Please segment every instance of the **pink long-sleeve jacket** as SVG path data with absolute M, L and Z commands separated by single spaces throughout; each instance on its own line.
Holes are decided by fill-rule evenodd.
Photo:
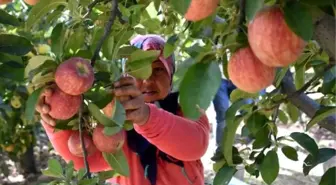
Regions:
M 206 151 L 208 146 L 210 127 L 207 117 L 204 112 L 198 121 L 193 121 L 182 117 L 182 113 L 177 116 L 161 109 L 152 104 L 148 104 L 150 108 L 150 115 L 148 121 L 144 124 L 140 126 L 135 124 L 134 129 L 159 149 L 177 159 L 184 161 L 185 169 L 185 175 L 182 171 L 181 167 L 163 160 L 157 156 L 157 163 L 158 167 L 157 176 L 157 185 L 204 185 L 203 166 L 200 159 Z M 107 181 L 121 185 L 151 185 L 144 175 L 144 171 L 137 154 L 130 150 L 125 141 L 123 148 L 130 168 L 130 177 L 118 176 Z M 68 139 L 73 131 L 63 131 L 53 132 L 54 129 L 46 124 L 42 124 L 45 129 L 50 140 L 54 148 L 62 157 L 66 162 L 73 161 L 76 170 L 84 167 L 83 158 L 72 155 L 69 150 L 67 144 Z M 97 152 L 88 157 L 89 166 L 91 172 L 98 172 L 112 169 L 104 159 L 101 152 Z

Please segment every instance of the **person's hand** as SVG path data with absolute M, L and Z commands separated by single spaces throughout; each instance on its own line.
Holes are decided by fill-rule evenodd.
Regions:
M 50 110 L 50 106 L 45 102 L 45 97 L 51 96 L 53 92 L 53 89 L 51 88 L 47 88 L 43 91 L 45 92 L 42 92 L 35 109 L 36 109 L 36 111 L 40 113 L 41 119 L 42 117 L 43 122 L 51 126 L 55 126 L 56 125 L 56 121 L 49 115 Z
M 126 113 L 126 119 L 136 124 L 141 125 L 146 123 L 148 119 L 149 115 L 149 108 L 147 104 L 145 102 L 142 93 L 136 86 L 136 81 L 133 77 L 127 76 L 129 77 L 122 77 L 117 81 L 114 84 L 114 88 L 113 92 L 115 96 L 121 103 L 125 109 Z

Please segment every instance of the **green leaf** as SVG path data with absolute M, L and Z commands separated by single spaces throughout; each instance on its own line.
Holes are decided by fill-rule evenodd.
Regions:
M 68 0 L 68 7 L 70 11 L 71 16 L 75 17 L 80 16 L 78 10 L 79 2 L 76 0 Z
M 66 179 L 69 181 L 72 179 L 74 170 L 74 165 L 73 161 L 70 161 L 67 165 L 66 169 L 65 174 Z
M 223 150 L 223 154 L 229 166 L 233 165 L 232 154 L 232 147 L 234 143 L 235 135 L 236 132 L 240 123 L 244 118 L 244 116 L 235 116 L 237 111 L 244 105 L 245 105 L 246 101 L 244 99 L 233 103 L 228 109 L 225 114 L 226 126 L 224 129 L 223 137 L 221 142 L 224 147 Z
M 245 166 L 245 170 L 251 175 L 258 177 L 259 176 L 259 172 L 256 165 L 254 164 L 249 165 Z
M 105 89 L 100 86 L 96 86 L 95 88 L 92 88 L 84 94 L 85 99 L 88 99 L 92 101 L 92 103 L 93 103 L 98 106 L 99 109 L 103 109 L 107 104 L 111 102 L 114 97 L 111 93 L 107 92 Z M 99 74 L 103 73 L 104 72 L 100 72 L 95 74 L 95 80 L 98 80 L 99 78 Z
M 284 155 L 288 158 L 294 161 L 298 161 L 298 156 L 297 151 L 293 148 L 289 146 L 283 146 L 285 147 L 281 147 L 283 148 L 281 149 Z
M 182 15 L 184 15 L 187 11 L 190 5 L 191 1 L 192 0 L 186 0 L 182 1 L 176 0 L 170 0 L 169 4 L 170 3 L 174 9 L 175 10 Z
M 173 55 L 173 53 L 175 49 L 176 41 L 178 41 L 178 36 L 176 35 L 174 35 L 170 37 L 167 41 L 164 47 L 163 54 L 164 58 L 168 58 L 172 53 Z
M 268 120 L 266 116 L 260 113 L 257 112 L 253 114 L 247 119 L 246 125 L 250 133 L 254 136 L 256 136 L 260 129 L 261 130 L 265 126 Z
M 112 118 L 115 123 L 122 127 L 126 119 L 126 112 L 123 106 L 120 102 L 119 100 L 115 100 L 114 109 L 115 110 L 113 115 L 113 118 Z
M 98 106 L 93 103 L 88 103 L 88 108 L 93 117 L 101 124 L 103 124 L 105 126 L 109 126 L 113 127 L 114 126 L 118 126 L 114 121 L 110 119 L 102 113 L 102 112 L 99 108 Z
M 299 1 L 305 4 L 316 6 L 323 6 L 335 4 L 336 3 L 332 0 L 301 0 Z
M 285 76 L 289 68 L 288 67 L 285 67 L 281 68 L 279 71 L 278 69 L 276 74 L 275 81 L 275 86 L 278 87 L 280 86 L 282 80 Z
M 46 26 L 51 26 L 49 25 L 51 24 L 58 19 L 62 16 L 63 11 L 65 8 L 65 6 L 59 6 L 58 8 L 49 14 L 47 16 L 45 20 L 45 22 L 51 23 L 50 24 L 46 24 Z
M 335 185 L 336 183 L 335 176 L 336 172 L 336 168 L 335 166 L 330 168 L 324 173 L 324 174 L 321 178 L 320 183 L 319 181 L 319 185 Z
M 151 66 L 153 61 L 155 61 L 158 57 L 160 53 L 159 51 L 155 50 L 145 51 L 141 50 L 137 50 L 131 54 L 130 58 L 131 59 L 126 62 L 126 72 L 131 75 L 138 79 L 148 79 L 150 76 L 152 72 L 152 68 Z
M 289 116 L 293 123 L 297 122 L 299 118 L 300 114 L 300 112 L 298 108 L 291 103 L 287 103 L 287 112 L 289 115 Z
M 216 161 L 213 165 L 213 169 L 216 173 L 217 174 L 220 169 L 226 164 L 226 161 L 223 159 L 219 160 L 221 161 Z
M 297 90 L 301 88 L 301 86 L 302 88 L 305 82 L 305 66 L 303 65 L 298 65 L 296 66 L 295 67 L 295 85 Z
M 28 98 L 26 102 L 25 109 L 25 115 L 26 119 L 30 121 L 33 120 L 35 111 L 35 108 L 38 102 L 38 100 L 40 96 L 44 89 L 43 87 L 42 87 L 38 89 L 33 92 Z
M 32 71 L 40 66 L 44 63 L 49 60 L 52 60 L 52 58 L 47 56 L 37 55 L 39 56 L 33 56 L 33 57 L 29 59 L 28 63 L 25 68 L 24 76 L 25 78 L 29 77 L 29 75 L 31 72 Z M 35 76 L 41 71 L 37 71 L 33 73 L 33 76 Z
M 247 20 L 249 22 L 254 19 L 255 14 L 263 7 L 264 1 L 265 0 L 256 0 L 252 1 L 248 0 L 245 4 Z
M 15 26 L 20 26 L 20 21 L 14 16 L 9 14 L 5 11 L 2 9 L 0 9 L 0 24 L 5 24 Z
M 3 63 L 8 62 L 12 62 L 14 61 L 18 63 L 23 64 L 22 59 L 22 57 L 13 55 L 6 54 L 4 53 L 0 53 L 0 61 Z
M 73 56 L 74 57 L 79 57 L 84 58 L 89 60 L 91 59 L 93 54 L 92 54 L 91 50 L 87 49 L 80 49 L 82 50 L 78 50 Z
M 34 25 L 40 23 L 40 22 L 44 16 L 46 16 L 50 11 L 55 10 L 58 6 L 63 5 L 67 7 L 67 5 L 68 5 L 66 0 L 39 0 L 38 3 L 33 6 L 29 13 L 25 28 L 27 30 L 31 30 Z
M 70 129 L 78 127 L 79 123 L 77 118 L 75 117 L 71 117 L 73 118 L 70 118 L 66 120 L 56 120 L 56 126 L 53 128 L 55 128 L 55 132 L 63 130 L 72 130 Z
M 119 49 L 117 55 L 117 57 L 124 58 L 128 58 L 131 54 L 137 50 L 139 49 L 134 46 L 124 46 L 120 48 Z
M 179 90 L 180 91 L 179 98 L 183 113 L 187 117 L 194 120 L 198 119 L 201 114 L 199 108 L 205 110 L 207 109 L 220 86 L 221 80 L 221 73 L 218 64 L 215 62 L 210 62 L 208 63 L 197 63 L 191 66 L 185 74 L 181 82 Z
M 306 177 L 308 175 L 311 169 L 312 169 L 319 164 L 323 163 L 327 161 L 333 157 L 336 156 L 336 150 L 331 148 L 322 148 L 318 150 L 318 155 L 317 157 L 313 157 L 310 153 L 305 159 L 303 165 L 303 173 Z
M 68 53 L 71 49 L 74 53 L 75 52 L 80 49 L 84 45 L 85 41 L 85 31 L 83 27 L 81 26 L 74 30 L 73 29 L 73 33 L 69 36 L 68 42 L 67 40 L 66 50 Z
M 253 98 L 253 99 L 258 97 L 259 95 L 259 93 L 249 93 L 241 90 L 237 88 L 238 89 L 233 90 L 230 95 L 230 101 L 233 102 L 234 102 L 240 99 L 244 99 Z
M 44 62 L 34 69 L 30 71 L 29 70 L 28 79 L 30 82 L 35 76 L 39 75 L 43 76 L 45 74 L 50 72 L 55 71 L 58 66 L 56 62 L 52 60 L 46 60 L 46 58 L 40 57 L 39 58 L 35 58 L 33 59 L 38 59 L 42 60 L 39 62 Z
M 328 117 L 328 116 L 335 115 L 336 111 L 336 107 L 323 107 L 319 109 L 315 114 L 307 125 L 306 130 L 307 131 L 316 124 Z
M 82 168 L 78 171 L 77 176 L 77 180 L 81 180 L 85 175 L 86 173 L 86 169 L 85 168 Z
M 285 112 L 281 110 L 279 110 L 278 114 L 279 112 L 278 117 L 283 124 L 287 124 L 288 122 L 288 118 Z
M 267 184 L 271 184 L 277 177 L 279 173 L 279 161 L 278 156 L 276 152 L 272 150 L 273 151 L 269 151 L 264 158 L 259 168 L 261 175 L 263 179 Z
M 304 133 L 294 132 L 290 134 L 291 138 L 295 140 L 299 145 L 305 149 L 311 154 L 315 157 L 316 156 L 318 155 L 318 147 L 315 141 L 311 137 Z
M 29 40 L 24 37 L 16 35 L 8 34 L 0 34 L 0 52 L 2 52 L 14 55 L 21 56 L 26 54 L 33 49 L 33 46 Z
M 114 42 L 115 44 L 114 39 L 115 39 L 113 35 L 110 35 L 103 44 L 102 50 L 104 55 L 108 60 L 112 60 L 114 48 Z
M 60 58 L 62 58 L 61 57 L 63 53 L 63 47 L 65 40 L 65 35 L 64 37 L 65 31 L 63 24 L 64 23 L 60 23 L 56 25 L 52 31 L 51 38 L 51 50 L 54 54 Z
M 104 135 L 109 136 L 111 136 L 121 131 L 123 129 L 121 127 L 117 126 L 113 127 L 109 127 L 105 126 L 103 132 L 104 130 Z
M 55 159 L 49 159 L 48 162 L 48 168 L 46 170 L 42 170 L 42 172 L 44 175 L 53 177 L 62 178 L 64 177 L 63 172 L 63 170 L 61 165 L 59 161 Z
M 233 176 L 237 171 L 237 169 L 236 168 L 225 165 L 226 166 L 222 167 L 216 175 L 213 182 L 213 185 L 228 185 L 231 180 Z
M 99 181 L 98 177 L 94 177 L 90 179 L 83 179 L 78 182 L 78 185 L 96 185 Z
M 107 180 L 116 176 L 117 176 L 117 174 L 114 170 L 111 170 L 107 171 L 99 172 L 98 175 L 100 181 L 103 182 Z
M 124 153 L 122 149 L 121 149 L 114 153 L 115 154 L 109 153 L 105 153 L 104 151 L 103 155 L 104 159 L 108 162 L 112 169 L 113 169 L 118 173 L 124 176 L 129 176 L 129 166 L 126 158 Z
M 0 77 L 10 79 L 19 82 L 23 82 L 24 80 L 24 65 L 21 64 L 16 62 L 7 62 L 0 65 L 1 74 L 0 72 Z
M 128 42 L 134 33 L 134 31 L 133 30 L 129 31 L 126 31 L 126 30 L 114 36 L 115 39 L 114 39 L 116 43 L 114 47 L 113 56 L 112 60 L 117 58 L 116 56 L 119 52 L 119 48 L 124 44 Z M 143 51 L 142 49 L 141 51 Z
M 252 146 L 254 150 L 255 149 L 259 149 L 267 146 L 270 144 L 270 131 L 269 127 L 265 125 L 266 126 L 264 126 L 257 132 L 255 137 L 256 137 L 255 141 L 254 141 Z
M 284 10 L 284 17 L 287 24 L 293 32 L 303 39 L 303 40 L 308 41 L 312 38 L 313 34 L 313 24 L 312 17 L 308 9 L 298 1 L 287 1 L 287 2 L 283 10 Z
M 141 23 L 146 29 L 147 30 L 150 32 L 154 32 L 154 33 L 161 29 L 161 25 L 160 27 L 161 21 L 159 19 L 155 18 L 153 19 L 146 19 L 146 20 L 141 22 Z

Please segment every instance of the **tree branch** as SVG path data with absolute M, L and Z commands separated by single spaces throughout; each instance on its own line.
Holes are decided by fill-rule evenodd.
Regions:
M 312 99 L 305 94 L 301 93 L 303 94 L 296 94 L 292 96 L 288 96 L 287 99 L 295 106 L 305 113 L 310 117 L 313 117 L 319 109 L 320 107 L 321 106 Z M 288 71 L 283 79 L 281 83 L 282 92 L 288 95 L 295 93 L 296 91 L 295 85 L 293 83 L 293 78 L 291 72 Z M 330 116 L 317 124 L 321 125 L 320 126 L 328 130 L 333 133 L 336 133 L 335 129 L 336 127 L 336 123 L 335 125 L 336 120 L 336 116 L 334 115 Z
M 118 10 L 118 0 L 112 0 L 112 7 L 110 17 L 108 21 L 108 22 L 105 27 L 103 36 L 102 37 L 99 41 L 96 48 L 92 58 L 91 59 L 91 65 L 94 66 L 102 46 L 104 42 L 109 35 L 111 31 L 112 27 L 113 24 L 116 18 Z
M 305 92 L 311 85 L 313 83 L 317 80 L 322 76 L 326 73 L 324 72 L 326 72 L 333 67 L 335 66 L 331 64 L 329 65 L 327 65 L 322 72 L 318 73 L 319 74 L 313 75 L 315 76 L 311 79 L 298 90 L 293 93 L 289 95 L 288 94 L 288 98 L 292 96 L 296 96 L 301 94 Z
M 83 151 L 84 158 L 84 162 L 86 170 L 86 174 L 87 178 L 89 178 L 90 180 L 91 176 L 90 169 L 88 163 L 87 156 L 87 152 L 85 146 L 85 142 L 83 138 L 83 127 L 84 127 L 83 123 L 83 119 L 82 115 L 83 111 L 83 106 L 84 102 L 82 102 L 79 110 L 79 130 L 81 146 Z
M 330 15 L 326 14 L 325 14 L 316 20 L 315 19 L 314 30 L 314 40 L 316 40 L 322 49 L 326 51 L 326 52 L 329 56 L 331 61 L 333 61 L 336 59 L 335 38 L 335 30 L 336 24 L 335 26 L 336 19 Z

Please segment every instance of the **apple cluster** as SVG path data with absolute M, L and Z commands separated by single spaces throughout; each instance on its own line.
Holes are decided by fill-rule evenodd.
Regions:
M 295 62 L 299 57 L 303 51 L 306 44 L 306 42 L 293 32 L 286 23 L 283 13 L 279 7 L 274 6 L 265 8 L 258 12 L 253 20 L 248 24 L 248 36 L 249 46 L 240 49 L 232 55 L 228 64 L 228 70 L 229 76 L 233 83 L 240 89 L 250 93 L 255 93 L 260 91 L 271 85 L 275 79 L 276 67 L 285 67 Z
M 61 63 L 57 68 L 55 74 L 55 80 L 56 86 L 52 95 L 46 98 L 46 103 L 49 103 L 51 109 L 49 113 L 51 117 L 57 120 L 66 120 L 71 118 L 76 114 L 77 114 L 82 103 L 82 94 L 88 91 L 92 86 L 94 82 L 94 71 L 88 60 L 78 57 L 73 57 Z M 104 135 L 104 126 L 99 123 L 98 126 L 93 130 L 92 137 L 87 130 L 83 132 L 83 138 L 88 157 L 96 152 L 114 153 L 123 146 L 125 139 L 125 132 L 121 131 L 111 136 Z M 79 131 L 72 131 L 67 144 L 69 150 L 74 156 L 83 157 L 84 155 L 82 148 Z M 114 101 L 111 101 L 103 110 L 104 114 L 110 117 L 114 106 Z

